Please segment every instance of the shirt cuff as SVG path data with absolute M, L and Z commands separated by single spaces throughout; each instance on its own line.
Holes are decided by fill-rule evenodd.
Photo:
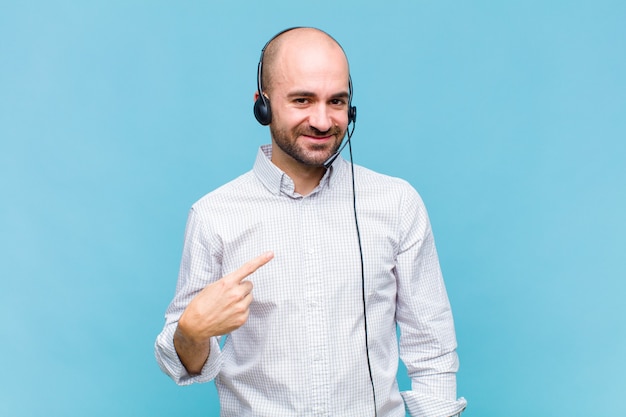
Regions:
M 454 416 L 462 412 L 467 407 L 467 401 L 462 397 L 455 401 L 438 398 L 430 396 L 413 391 L 403 391 L 401 394 L 405 403 L 406 408 L 410 416 L 419 417 L 445 417 Z

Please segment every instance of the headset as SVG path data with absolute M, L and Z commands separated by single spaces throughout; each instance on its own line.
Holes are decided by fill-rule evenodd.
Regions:
M 354 217 L 360 257 L 360 265 L 362 284 L 362 295 L 364 322 L 365 343 L 368 369 L 371 384 L 374 407 L 374 417 L 377 417 L 377 406 L 375 389 L 369 351 L 368 331 L 367 322 L 365 288 L 364 263 L 362 245 L 357 215 L 354 173 L 354 167 L 352 155 L 351 139 L 356 123 L 356 107 L 352 105 L 353 88 L 351 76 L 349 74 L 348 93 L 348 127 L 351 123 L 353 127 L 347 129 L 347 134 L 348 138 L 338 151 L 329 157 L 323 164 L 327 170 L 339 155 L 347 144 L 349 147 L 352 183 Z M 262 48 L 257 70 L 257 87 L 258 97 L 254 104 L 253 110 L 256 119 L 260 124 L 265 126 L 271 124 L 272 116 L 270 102 L 263 92 L 262 81 L 263 62 L 265 51 L 269 44 L 284 33 L 297 29 L 306 27 L 299 26 L 288 28 L 274 35 Z M 333 38 L 327 34 L 325 34 L 335 41 L 337 45 L 342 46 Z

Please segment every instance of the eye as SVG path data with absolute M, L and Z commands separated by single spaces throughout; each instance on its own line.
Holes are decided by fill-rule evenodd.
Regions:
M 337 98 L 330 100 L 330 104 L 334 106 L 342 106 L 346 104 L 346 101 L 343 99 Z
M 296 97 L 298 98 L 294 98 L 293 101 L 294 103 L 300 105 L 304 105 L 308 103 L 309 103 L 309 99 L 304 97 Z

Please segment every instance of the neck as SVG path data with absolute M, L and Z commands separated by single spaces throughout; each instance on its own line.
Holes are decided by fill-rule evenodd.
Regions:
M 295 192 L 305 196 L 309 194 L 319 185 L 320 181 L 324 174 L 326 170 L 325 168 L 317 168 L 316 171 L 311 171 L 296 173 L 287 173 L 294 182 Z
M 295 192 L 304 196 L 309 194 L 318 186 L 327 169 L 322 166 L 307 166 L 294 161 L 283 160 L 274 153 L 273 153 L 271 159 L 273 163 L 287 174 L 292 180 L 294 182 Z

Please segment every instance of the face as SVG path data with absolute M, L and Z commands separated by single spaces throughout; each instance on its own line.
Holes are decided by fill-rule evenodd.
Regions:
M 322 46 L 309 42 L 304 46 L 289 49 L 284 45 L 283 57 L 290 57 L 283 60 L 277 65 L 272 77 L 272 84 L 269 92 L 272 111 L 272 121 L 270 129 L 274 145 L 272 159 L 275 164 L 283 169 L 296 165 L 303 167 L 321 167 L 325 161 L 337 151 L 345 135 L 348 123 L 348 66 L 342 50 L 333 44 Z

